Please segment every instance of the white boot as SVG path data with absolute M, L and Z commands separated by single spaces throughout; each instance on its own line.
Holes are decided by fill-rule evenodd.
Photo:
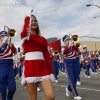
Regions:
M 84 73 L 85 77 L 87 77 L 86 73 L 85 75 Z
M 91 78 L 91 76 L 88 76 L 88 78 Z
M 70 96 L 70 92 L 66 87 L 66 96 L 69 97 Z
M 58 83 L 58 80 L 54 80 L 55 83 Z
M 69 77 L 67 75 L 66 73 L 66 77 Z
M 93 74 L 95 73 L 91 71 L 92 75 Z
M 74 97 L 75 100 L 82 100 L 82 97 L 78 96 Z
M 66 73 L 62 72 L 60 73 L 64 74 Z
M 37 91 L 40 92 L 42 90 L 38 87 L 37 86 Z
M 77 83 L 77 85 L 81 85 L 80 81 L 77 81 L 76 85 Z

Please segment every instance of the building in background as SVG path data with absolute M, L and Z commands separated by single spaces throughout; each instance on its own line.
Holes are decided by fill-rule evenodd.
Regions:
M 81 42 L 81 46 L 80 50 L 83 51 L 83 46 L 86 45 L 88 49 L 88 51 L 92 50 L 90 51 L 96 51 L 94 50 L 100 51 L 100 41 L 79 41 L 80 44 Z

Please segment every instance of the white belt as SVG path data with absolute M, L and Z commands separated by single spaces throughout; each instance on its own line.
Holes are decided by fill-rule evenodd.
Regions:
M 44 60 L 44 57 L 42 52 L 36 51 L 34 52 L 29 52 L 25 54 L 25 60 Z

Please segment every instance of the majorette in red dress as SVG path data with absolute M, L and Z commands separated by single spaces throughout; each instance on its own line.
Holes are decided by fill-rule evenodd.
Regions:
M 51 79 L 53 82 L 54 78 L 54 72 L 52 67 L 51 58 L 50 60 L 50 55 L 47 48 L 48 47 L 47 42 L 47 40 L 43 37 L 37 34 L 30 34 L 29 41 L 28 38 L 28 30 L 30 21 L 30 17 L 28 15 L 25 20 L 24 26 L 23 30 L 20 35 L 21 35 L 22 45 L 22 46 L 24 50 L 25 56 L 24 69 L 22 77 L 22 84 L 27 83 L 37 82 L 41 81 L 45 79 Z

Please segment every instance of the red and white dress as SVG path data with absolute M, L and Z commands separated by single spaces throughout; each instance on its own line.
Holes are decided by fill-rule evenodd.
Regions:
M 48 50 L 47 46 L 48 48 L 47 40 L 43 37 L 37 34 L 30 34 L 29 41 L 28 38 L 28 34 L 27 36 L 28 31 L 27 31 L 28 29 L 27 28 L 29 27 L 30 17 L 26 17 L 23 31 L 21 33 L 22 46 L 24 50 L 25 55 L 24 68 L 23 74 L 22 77 L 22 84 L 27 83 L 37 82 L 41 81 L 45 79 L 51 79 L 53 82 L 54 78 L 54 73 L 51 61 L 50 55 L 48 51 Z

